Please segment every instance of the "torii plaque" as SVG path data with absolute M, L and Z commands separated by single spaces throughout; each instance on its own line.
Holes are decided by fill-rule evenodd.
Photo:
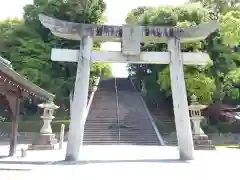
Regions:
M 66 156 L 66 160 L 78 160 L 79 150 L 82 144 L 84 129 L 86 118 L 85 113 L 85 109 L 87 101 L 88 86 L 90 70 L 90 61 L 99 62 L 133 63 L 160 64 L 170 64 L 170 72 L 172 93 L 175 119 L 179 150 L 180 154 L 180 159 L 192 160 L 194 151 L 192 135 L 190 121 L 184 77 L 183 64 L 190 65 L 204 65 L 208 63 L 209 59 L 208 55 L 204 53 L 181 53 L 180 46 L 180 42 L 189 42 L 203 40 L 211 33 L 220 27 L 217 21 L 213 21 L 206 24 L 202 24 L 192 27 L 188 27 L 184 29 L 175 27 L 138 26 L 129 25 L 117 26 L 86 24 L 68 22 L 52 18 L 41 14 L 39 18 L 42 24 L 49 29 L 56 36 L 73 40 L 81 41 L 80 50 L 57 49 L 53 49 L 51 57 L 53 61 L 65 61 L 78 62 L 78 66 L 75 85 L 74 97 L 72 107 L 71 118 L 68 143 Z M 122 42 L 122 52 L 92 51 L 92 45 L 93 41 L 101 41 Z M 168 43 L 168 52 L 140 52 L 140 42 L 147 42 Z

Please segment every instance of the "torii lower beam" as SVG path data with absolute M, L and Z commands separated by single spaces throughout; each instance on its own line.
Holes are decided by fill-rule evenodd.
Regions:
M 119 51 L 92 51 L 91 56 L 91 61 L 94 62 L 115 63 L 125 63 L 146 64 L 169 64 L 170 62 L 170 56 L 169 52 L 141 52 L 140 57 L 140 58 L 136 56 L 125 56 Z M 78 50 L 66 49 L 59 49 L 53 48 L 52 51 L 51 56 L 51 60 L 53 61 L 70 62 L 77 62 L 79 55 L 80 51 Z M 184 53 L 181 53 L 183 58 L 183 63 L 186 65 L 205 65 L 211 62 L 208 54 L 206 53 L 197 53 L 188 52 Z

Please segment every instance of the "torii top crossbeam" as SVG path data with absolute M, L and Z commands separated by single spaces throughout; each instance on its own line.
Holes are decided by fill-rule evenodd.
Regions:
M 120 26 L 104 25 L 90 24 L 76 23 L 59 20 L 42 14 L 40 14 L 39 18 L 42 24 L 50 30 L 54 35 L 67 39 L 76 40 L 80 40 L 84 36 L 88 35 L 92 36 L 94 40 L 98 41 L 122 41 L 123 32 L 123 28 L 127 28 L 131 31 L 137 32 L 138 35 L 141 36 L 140 41 L 143 42 L 152 42 L 163 43 L 167 42 L 168 38 L 175 37 L 179 38 L 181 42 L 189 42 L 202 40 L 206 38 L 209 34 L 215 31 L 219 27 L 219 23 L 216 21 L 211 21 L 207 23 L 196 26 L 189 27 L 183 28 L 174 27 L 154 26 L 148 26 L 126 25 Z

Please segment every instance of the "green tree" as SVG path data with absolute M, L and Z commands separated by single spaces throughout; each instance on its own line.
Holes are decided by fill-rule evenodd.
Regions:
M 226 13 L 231 10 L 235 10 L 239 8 L 240 6 L 239 7 L 240 3 L 240 0 L 190 0 L 190 2 L 200 2 L 204 7 L 209 8 L 215 9 L 216 7 L 216 6 L 220 8 L 220 10 L 222 13 Z
M 141 11 L 137 8 L 128 14 L 127 21 L 132 19 L 137 20 L 137 24 L 144 25 L 173 26 L 177 26 L 184 27 L 192 25 L 200 24 L 201 22 L 205 22 L 210 19 L 209 14 L 209 10 L 201 6 L 201 4 L 197 4 L 193 6 L 192 4 L 187 4 L 189 5 L 175 7 L 171 6 L 155 8 L 148 8 L 144 10 L 140 9 Z M 155 93 L 156 95 L 155 87 L 159 86 L 158 87 L 158 94 L 164 92 L 166 97 L 167 96 L 171 95 L 170 81 L 169 76 L 169 70 L 168 66 L 164 65 L 128 65 L 129 71 L 136 75 L 138 79 L 144 79 L 145 83 L 152 85 L 146 87 L 148 94 Z M 196 66 L 195 68 L 190 67 L 186 67 L 185 70 L 187 81 L 187 90 L 189 95 L 193 94 L 193 93 L 199 96 L 201 100 L 209 103 L 212 99 L 212 95 L 215 90 L 215 86 L 211 77 L 208 77 L 202 70 L 202 68 Z M 167 44 L 150 44 L 143 44 L 142 51 L 167 51 Z M 193 43 L 182 44 L 182 51 L 186 52 L 193 51 L 197 51 L 202 50 L 203 42 L 195 42 Z M 139 17 L 135 18 L 135 14 L 140 15 Z M 199 86 L 194 84 L 194 82 L 198 82 Z M 194 68 L 194 72 L 190 71 Z M 156 84 L 155 86 L 152 84 Z
M 217 17 L 213 15 L 216 6 L 219 6 L 222 14 L 220 21 L 221 25 L 220 31 L 217 31 L 211 34 L 205 41 L 182 44 L 182 52 L 199 51 L 208 52 L 210 57 L 213 62 L 212 66 L 208 66 L 208 69 L 203 72 L 199 67 L 196 67 L 197 70 L 195 75 L 188 72 L 191 67 L 185 67 L 187 90 L 189 95 L 192 93 L 197 94 L 200 98 L 208 103 L 213 100 L 216 101 L 222 100 L 225 96 L 225 86 L 223 78 L 230 71 L 238 66 L 240 58 L 238 53 L 233 52 L 233 46 L 238 45 L 239 43 L 240 32 L 238 26 L 239 22 L 239 11 L 235 11 L 238 7 L 237 1 L 231 2 L 233 4 L 219 3 L 219 1 L 201 1 L 201 3 L 187 4 L 183 6 L 174 7 L 170 6 L 166 7 L 153 8 L 149 7 L 143 11 L 142 9 L 137 8 L 128 14 L 128 20 L 134 19 L 135 23 L 142 25 L 162 25 L 186 27 L 187 26 L 196 25 L 210 20 Z M 154 82 L 160 82 L 160 89 L 165 92 L 168 97 L 171 93 L 169 88 L 170 83 L 166 77 L 168 68 L 164 65 L 128 65 L 129 71 L 137 76 L 137 79 L 144 79 L 144 76 L 148 75 L 148 80 L 150 79 L 148 73 L 155 74 L 152 78 L 155 78 Z M 141 47 L 143 51 L 166 51 L 166 45 L 162 44 L 145 44 Z M 206 86 L 201 86 L 199 91 L 189 82 L 197 82 L 203 85 L 205 82 Z M 135 18 L 134 14 L 136 14 L 141 16 Z M 159 78 L 155 75 L 159 73 Z M 191 77 L 195 81 L 190 81 Z M 151 92 L 151 87 L 147 90 Z M 212 83 L 214 78 L 214 85 Z M 198 0 L 193 2 L 199 2 Z M 195 79 L 199 77 L 199 80 Z M 208 91 L 209 89 L 209 93 L 205 93 Z
M 38 18 L 38 14 L 41 13 L 57 18 L 68 21 L 88 23 L 96 24 L 103 20 L 103 16 L 106 6 L 103 0 L 92 0 L 88 1 L 76 0 L 67 1 L 51 0 L 52 1 L 44 0 L 35 0 L 33 4 L 24 6 L 24 21 L 20 20 L 9 20 L 3 21 L 0 25 L 0 53 L 7 59 L 11 60 L 14 68 L 19 72 L 25 75 L 26 77 L 42 87 L 56 94 L 56 99 L 61 107 L 66 107 L 68 110 L 69 102 L 69 95 L 73 88 L 76 71 L 76 63 L 52 62 L 50 58 L 51 47 L 64 48 L 79 49 L 80 42 L 57 38 L 52 35 L 47 29 L 42 26 Z M 102 63 L 93 63 L 91 70 L 91 78 L 90 82 L 94 82 L 93 80 L 98 73 L 100 71 L 103 76 L 111 76 L 111 70 L 109 65 Z M 99 44 L 95 43 L 94 48 L 100 48 Z
M 225 14 L 221 17 L 221 26 L 220 33 L 223 38 L 224 43 L 232 46 L 237 45 L 240 43 L 240 26 L 239 28 L 240 20 L 240 12 L 239 10 L 237 11 L 230 11 Z
M 224 88 L 226 92 L 226 95 L 232 98 L 233 99 L 239 100 L 240 98 L 240 68 L 235 68 L 228 72 L 228 73 L 224 78 Z

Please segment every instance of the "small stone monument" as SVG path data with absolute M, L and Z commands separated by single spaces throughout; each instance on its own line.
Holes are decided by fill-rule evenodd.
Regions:
M 197 150 L 214 150 L 216 149 L 214 145 L 212 144 L 211 140 L 209 140 L 207 135 L 205 134 L 201 128 L 201 122 L 204 118 L 202 115 L 201 110 L 206 108 L 207 107 L 206 105 L 202 105 L 198 103 L 197 98 L 195 95 L 192 95 L 191 98 L 191 104 L 189 107 L 190 114 L 190 118 L 192 122 L 193 127 L 193 133 L 194 149 Z
M 240 120 L 240 105 L 237 105 L 236 108 L 236 113 L 235 118 L 236 120 Z
M 32 150 L 52 150 L 56 148 L 57 140 L 55 137 L 55 134 L 52 133 L 51 122 L 55 117 L 53 116 L 54 110 L 58 109 L 60 107 L 56 106 L 51 100 L 51 102 L 40 104 L 37 106 L 44 109 L 43 114 L 41 117 L 42 118 L 44 123 L 40 131 L 40 135 L 39 133 L 34 139 L 32 145 L 29 146 L 29 149 Z
M 227 108 L 222 111 L 230 113 L 232 114 L 232 119 L 233 117 L 232 122 L 232 123 L 236 121 L 239 121 L 240 119 L 240 105 L 238 105 L 234 108 L 235 107 L 231 108 Z

